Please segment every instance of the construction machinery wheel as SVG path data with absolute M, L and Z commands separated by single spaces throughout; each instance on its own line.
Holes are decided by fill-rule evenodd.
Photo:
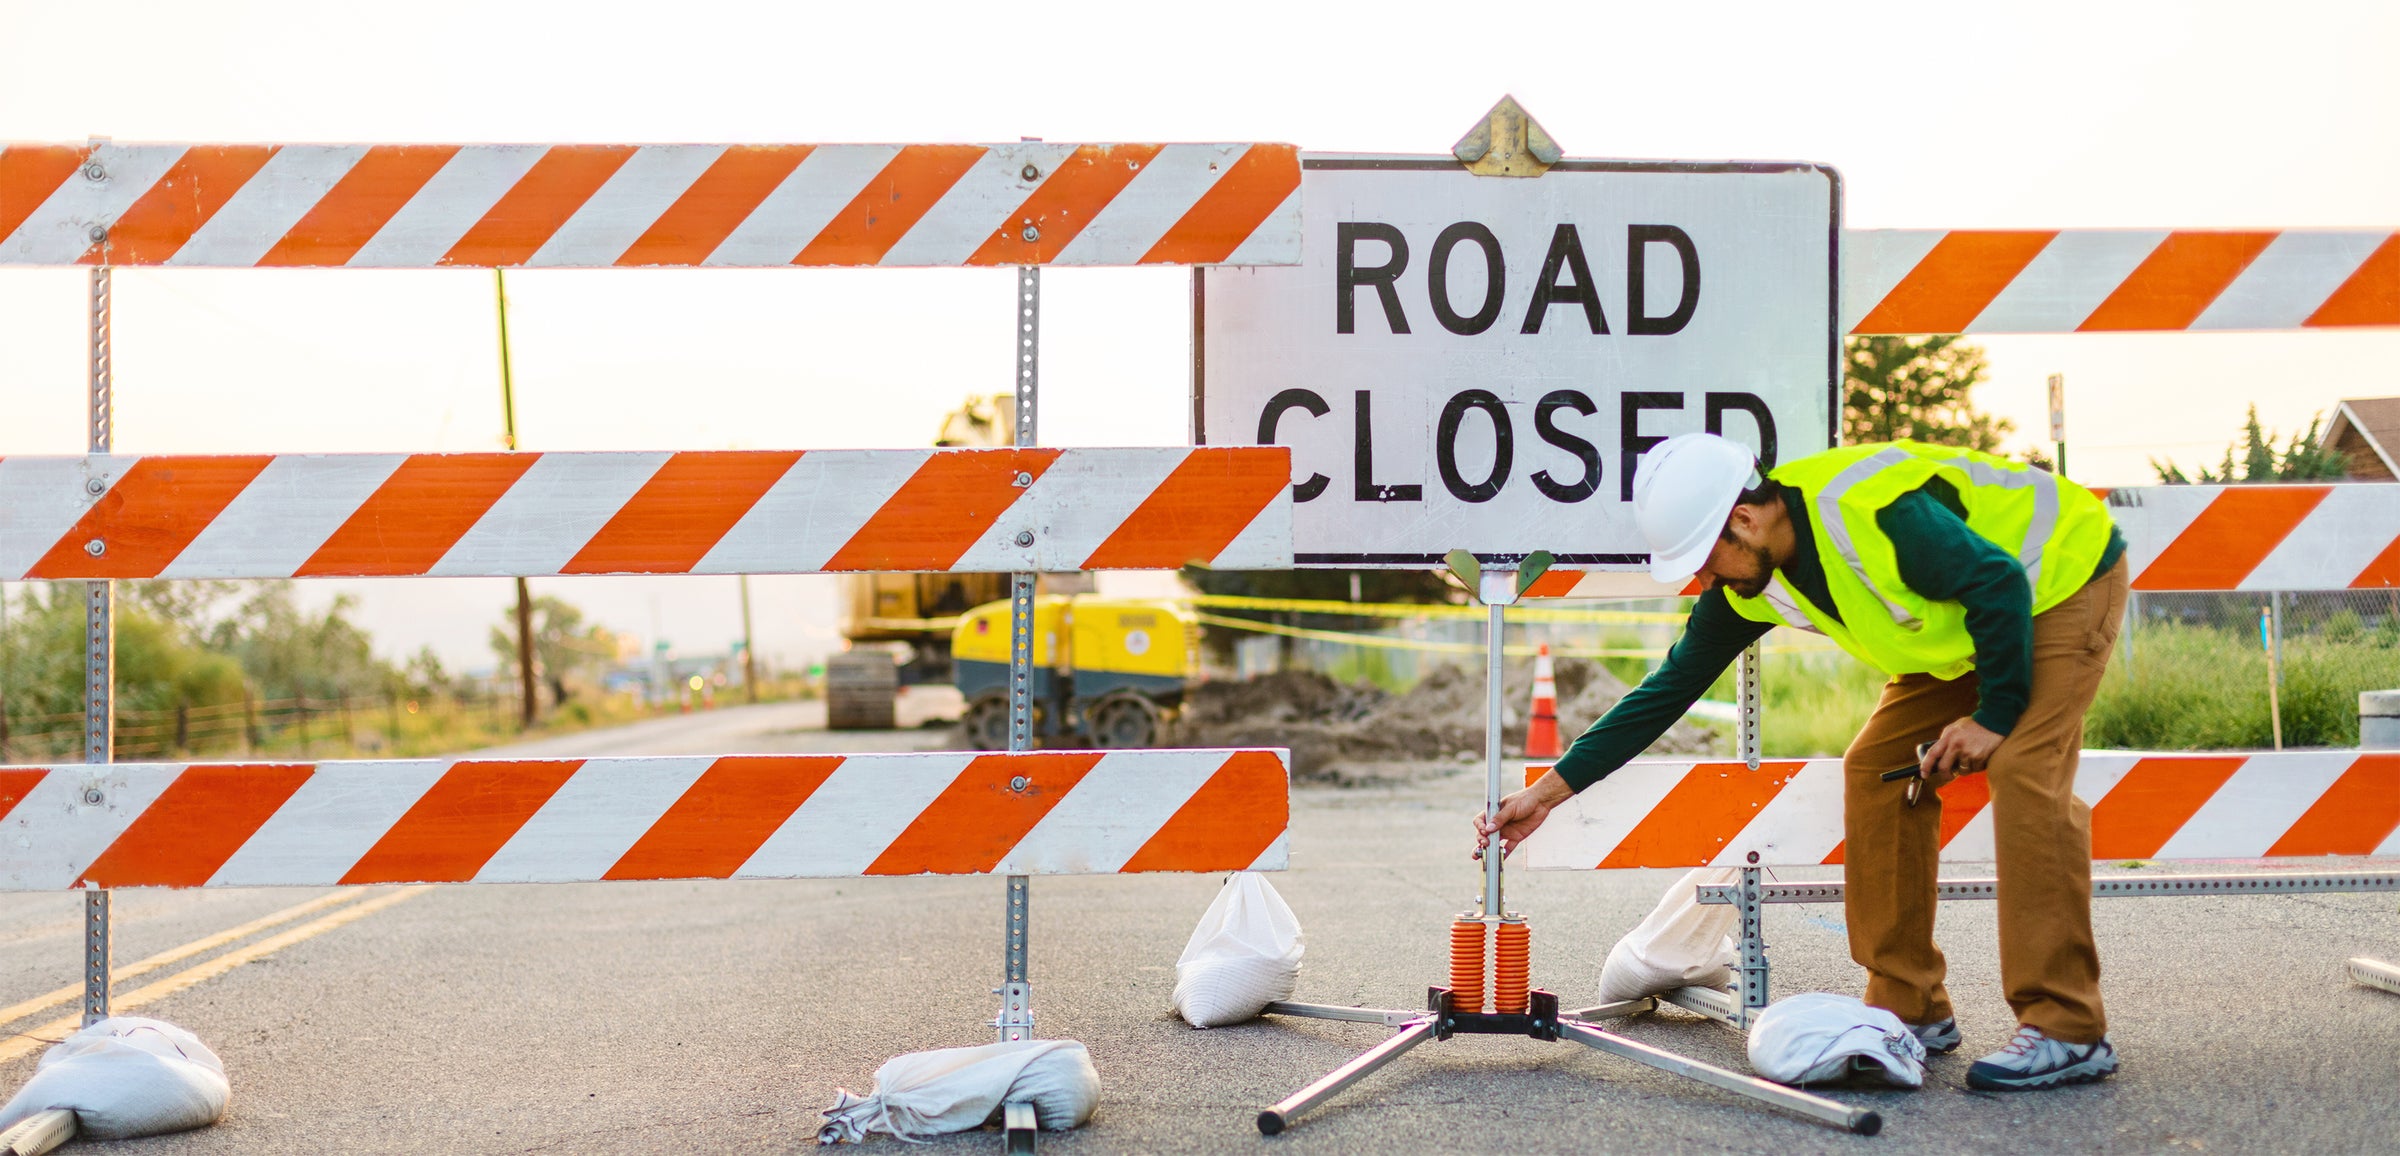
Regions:
M 826 662 L 827 727 L 831 730 L 860 730 L 893 729 L 896 725 L 896 699 L 898 691 L 897 668 L 889 654 L 875 649 L 831 655 Z
M 1163 719 L 1159 708 L 1148 699 L 1137 695 L 1117 695 L 1096 704 L 1089 713 L 1090 732 L 1095 746 L 1106 749 L 1148 748 L 1157 745 L 1163 731 Z
M 970 704 L 961 721 L 964 737 L 973 749 L 983 751 L 1005 751 L 1009 749 L 1009 706 L 1006 694 L 993 693 L 979 697 Z M 1031 707 L 1032 747 L 1039 748 L 1044 730 L 1046 712 L 1042 703 L 1037 702 Z
M 961 723 L 965 738 L 972 749 L 988 751 L 1004 751 L 1008 749 L 1009 715 L 1007 698 L 1003 695 L 987 695 L 974 700 L 963 715 Z

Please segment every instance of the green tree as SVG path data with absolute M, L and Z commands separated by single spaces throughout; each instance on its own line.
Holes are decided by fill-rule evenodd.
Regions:
M 534 652 L 537 675 L 550 687 L 554 706 L 564 705 L 573 694 L 568 681 L 586 671 L 604 669 L 618 651 L 614 634 L 596 624 L 586 624 L 582 610 L 552 594 L 535 597 L 532 606 Z M 503 624 L 492 628 L 488 643 L 506 668 L 513 668 L 519 658 L 514 608 L 503 612 Z
M 1910 440 L 1996 452 L 2004 435 L 2015 427 L 2008 420 L 1976 411 L 1969 394 L 1983 380 L 1987 370 L 1984 351 L 1953 334 L 1918 337 L 1868 336 L 1850 338 L 1845 345 L 1845 395 L 1842 439 L 1847 443 Z
M 356 603 L 347 595 L 337 595 L 323 611 L 313 614 L 299 607 L 291 582 L 277 581 L 257 584 L 229 616 L 211 625 L 207 631 L 211 650 L 232 656 L 267 698 L 335 699 L 380 693 L 390 687 L 394 671 L 373 655 L 371 635 L 348 618 Z
M 451 677 L 432 646 L 422 646 L 415 656 L 410 657 L 398 673 L 400 685 L 404 693 L 414 697 L 451 696 L 459 698 L 462 688 L 458 682 Z
M 120 605 L 131 604 L 140 607 L 196 644 L 206 644 L 220 607 L 241 592 L 243 585 L 234 581 L 143 579 L 117 582 L 114 595 Z
M 2276 446 L 2276 435 L 2262 427 L 2254 403 L 2249 407 L 2242 440 L 2229 444 L 2216 470 L 2201 465 L 2195 480 L 2170 459 L 2164 462 L 2152 458 L 2151 465 L 2163 484 L 2217 484 L 2299 482 L 2345 477 L 2347 464 L 2338 452 L 2320 442 L 2322 414 L 2313 415 L 2306 432 L 2294 433 L 2280 452 Z
M 5 671 L 5 684 L 0 686 L 10 734 L 23 743 L 35 735 L 54 736 L 47 742 L 35 740 L 17 750 L 45 750 L 62 754 L 80 750 L 81 726 L 59 721 L 80 716 L 84 709 L 86 614 L 84 585 L 80 582 L 28 586 L 9 606 L 7 633 L 0 635 L 0 671 Z M 139 600 L 129 598 L 116 605 L 113 696 L 119 713 L 138 713 L 238 703 L 243 695 L 242 671 L 231 657 L 202 648 L 183 625 L 162 617 Z

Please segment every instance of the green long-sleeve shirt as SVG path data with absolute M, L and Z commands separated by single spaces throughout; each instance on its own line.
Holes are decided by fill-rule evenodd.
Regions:
M 1877 514 L 1878 525 L 1896 546 L 1899 575 L 1908 588 L 1925 598 L 1962 604 L 1980 678 L 1976 722 L 2001 735 L 2009 733 L 2028 704 L 2031 678 L 2032 594 L 2018 560 L 1965 525 L 1964 508 L 1950 482 L 1938 478 L 1892 502 Z M 1684 631 L 1662 664 L 1580 736 L 1556 764 L 1556 772 L 1578 793 L 1639 754 L 1687 712 L 1745 648 L 1772 628 L 1735 613 L 1719 587 L 1696 600 Z M 1781 485 L 1780 494 L 1795 531 L 1797 550 L 1777 573 L 1811 603 L 1838 617 L 1812 537 L 1809 512 L 1798 489 Z M 2120 559 L 2126 544 L 2112 526 L 2110 541 L 2093 575 L 2105 573 Z

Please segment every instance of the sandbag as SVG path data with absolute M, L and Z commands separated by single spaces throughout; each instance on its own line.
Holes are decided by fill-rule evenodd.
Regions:
M 1733 982 L 1739 910 L 1731 905 L 1701 905 L 1696 900 L 1696 887 L 1728 885 L 1738 882 L 1737 868 L 1703 868 L 1692 870 L 1671 886 L 1650 914 L 1612 947 L 1602 970 L 1599 999 L 1603 1002 L 1633 1000 L 1687 986 L 1722 987 Z
M 997 1121 L 1006 1102 L 1030 1101 L 1042 1130 L 1062 1131 L 1083 1125 L 1094 1114 L 1101 1086 L 1085 1045 L 1075 1041 L 1029 1040 L 913 1053 L 893 1058 L 877 1070 L 873 1089 L 866 1097 L 838 1088 L 836 1104 L 822 1113 L 827 1118 L 817 1134 L 821 1144 L 857 1142 L 878 1130 L 911 1141 L 975 1129 Z
M 56 1108 L 75 1112 L 80 1136 L 98 1139 L 120 1139 L 187 1130 L 216 1123 L 225 1113 L 231 1092 L 221 1059 L 192 1033 L 163 1021 L 138 1017 L 111 1017 L 82 1028 L 45 1052 L 33 1077 L 0 1110 L 0 1131 L 35 1114 Z
M 1229 878 L 1203 916 L 1177 962 L 1173 1009 L 1192 1027 L 1205 1028 L 1240 1023 L 1258 1017 L 1270 1002 L 1289 999 L 1295 991 L 1305 945 L 1297 917 L 1262 875 L 1242 871 Z
M 1762 1010 L 1748 1034 L 1748 1055 L 1753 1068 L 1761 1077 L 1787 1084 L 1802 1085 L 1840 1080 L 1856 1072 L 1875 1075 L 1888 1084 L 1910 1088 L 1922 1087 L 1926 1052 L 1922 1043 L 1892 1011 L 1867 1005 L 1855 997 L 1825 993 L 1804 993 L 1779 1000 Z

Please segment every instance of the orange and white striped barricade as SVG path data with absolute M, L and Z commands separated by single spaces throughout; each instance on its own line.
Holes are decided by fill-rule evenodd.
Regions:
M 2321 484 L 2165 485 L 2111 488 L 2102 492 L 2125 539 L 2132 587 L 2137 592 L 2216 591 L 2294 592 L 2392 588 L 2400 585 L 2400 488 L 2384 483 L 2329 483 Z M 1527 597 L 1592 598 L 1656 598 L 1698 594 L 1697 584 L 1662 585 L 1640 572 L 1552 570 L 1534 584 Z
M 1296 263 L 1299 253 L 1299 162 L 1294 146 L 1275 144 L 1083 144 L 1031 141 L 1005 144 L 665 145 L 12 144 L 0 149 L 0 265 L 323 267 L 991 266 Z
M 979 571 L 1171 568 L 1195 562 L 1225 568 L 1278 568 L 1292 565 L 1288 450 L 1277 447 L 897 450 L 37 457 L 0 458 L 0 580 L 792 573 L 863 571 Z
M 1841 328 L 1849 334 L 1868 334 L 2278 330 L 2400 325 L 2400 232 L 2381 230 L 1845 230 L 1841 239 Z
M 1745 869 L 1741 884 L 1702 888 L 1702 903 L 1733 903 L 1743 908 L 1742 1007 L 1754 1011 L 1767 1003 L 1767 963 L 1758 925 L 1761 904 L 1841 901 L 1845 889 L 1840 882 L 1766 883 L 1755 874 L 1760 868 L 1837 865 L 1843 862 L 1843 769 L 1840 759 L 1764 760 L 1755 769 L 1740 761 L 1636 760 L 1558 807 L 1517 853 L 1536 869 L 1725 866 Z M 2111 861 L 2290 860 L 2400 856 L 2400 752 L 2329 751 L 2231 754 L 2083 752 L 2075 792 L 2091 806 L 2092 856 Z M 2400 871 L 2315 870 L 2250 874 L 2112 876 L 2094 880 L 2094 897 L 2271 894 L 2340 891 L 2400 891 Z M 1984 863 L 1995 858 L 1988 781 L 1980 774 L 1962 776 L 1940 790 L 1942 861 Z M 1942 899 L 1994 899 L 1994 879 L 1948 879 L 1938 886 Z M 1742 1008 L 1729 1008 L 1713 993 L 1696 993 L 1687 1006 L 1740 1023 Z M 1548 768 L 1528 767 L 1529 780 Z
M 1040 266 L 1296 264 L 1300 252 L 1297 149 L 1283 144 L 457 145 L 119 144 L 81 145 L 0 144 L 0 265 L 91 266 L 90 458 L 0 460 L 0 572 L 90 580 L 86 748 L 91 762 L 108 763 L 112 746 L 110 581 L 120 577 L 812 572 L 868 570 L 1013 570 L 1018 676 L 1029 661 L 1033 575 L 1040 570 L 1171 567 L 1278 568 L 1290 566 L 1288 464 L 1207 451 L 1036 450 Z M 112 452 L 111 269 L 115 267 L 641 267 L 1014 266 L 1016 449 L 982 454 L 876 453 L 115 457 Z M 1025 876 L 1012 873 L 1002 1038 L 1024 1038 L 1031 1029 L 1024 946 Z M 85 1020 L 107 1015 L 110 973 L 106 890 L 87 891 Z
M 1651 579 L 1646 569 L 1619 571 L 1554 568 L 1541 575 L 1524 594 L 1526 598 L 1625 599 L 1675 598 L 1700 594 L 1696 579 L 1679 584 L 1664 584 Z
M 2277 592 L 2376 589 L 2400 586 L 2400 488 L 2386 484 L 2320 484 L 2124 487 L 2106 492 L 2112 514 L 2126 539 L 2133 591 L 2244 591 Z
M 572 759 L 428 759 L 307 763 L 140 763 L 0 767 L 0 891 L 141 887 L 169 888 L 998 874 L 1033 875 L 1280 870 L 1287 864 L 1288 751 L 1195 749 L 831 755 L 749 755 Z

